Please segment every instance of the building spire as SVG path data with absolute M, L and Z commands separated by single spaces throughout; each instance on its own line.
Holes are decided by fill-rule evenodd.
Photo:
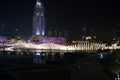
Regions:
M 41 6 L 41 4 L 40 0 L 37 0 L 36 6 L 37 5 Z

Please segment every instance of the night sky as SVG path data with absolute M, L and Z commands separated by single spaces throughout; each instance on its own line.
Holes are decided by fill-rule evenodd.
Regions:
M 82 29 L 85 28 L 89 31 L 91 30 L 96 33 L 101 33 L 107 31 L 109 32 L 110 31 L 114 28 L 116 28 L 116 25 L 120 25 L 120 6 L 119 2 L 114 2 L 111 0 L 107 1 L 103 0 L 41 0 L 43 3 L 45 7 L 46 21 L 46 26 L 47 30 L 45 31 L 49 30 L 53 31 L 56 30 L 60 31 L 67 30 L 71 38 L 81 38 L 82 33 Z M 4 22 L 13 27 L 14 26 L 21 26 L 23 27 L 23 31 L 25 36 L 27 35 L 28 36 L 32 35 L 32 21 L 33 13 L 35 6 L 36 0 L 0 0 L 0 22 Z

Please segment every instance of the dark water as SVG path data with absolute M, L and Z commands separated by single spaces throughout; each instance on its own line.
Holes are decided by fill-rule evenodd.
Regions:
M 38 58 L 43 59 L 42 57 L 38 55 L 37 57 L 28 55 L 26 56 L 24 55 L 20 56 L 16 55 L 8 56 L 0 56 L 0 80 L 110 80 L 110 78 L 105 74 L 104 73 L 101 67 L 97 62 L 98 58 L 93 56 L 94 57 L 85 57 L 83 54 L 82 56 L 71 54 L 65 54 L 63 57 L 63 54 L 61 58 L 58 53 L 56 56 L 58 58 L 54 58 L 50 56 L 49 57 L 52 61 L 52 65 L 50 61 L 50 64 L 34 64 L 34 58 Z M 43 57 L 45 58 L 49 60 L 48 57 Z M 60 63 L 58 65 L 58 61 L 59 59 Z M 63 58 L 64 57 L 64 60 Z

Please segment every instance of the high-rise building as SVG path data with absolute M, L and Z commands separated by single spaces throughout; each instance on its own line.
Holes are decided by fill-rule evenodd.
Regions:
M 37 1 L 35 7 L 35 9 L 33 19 L 33 36 L 44 36 L 45 34 L 45 16 L 43 15 L 45 15 L 44 11 L 44 7 L 42 3 L 38 0 Z
M 35 9 L 33 19 L 33 34 L 29 41 L 30 42 L 37 43 L 35 44 L 49 43 L 64 44 L 68 43 L 67 42 L 67 41 L 63 36 L 62 38 L 62 34 L 61 31 L 58 35 L 56 30 L 55 32 L 55 36 L 53 38 L 52 34 L 53 33 L 49 31 L 47 37 L 45 34 L 45 18 L 44 7 L 42 3 L 38 0 L 37 1 L 35 7 Z

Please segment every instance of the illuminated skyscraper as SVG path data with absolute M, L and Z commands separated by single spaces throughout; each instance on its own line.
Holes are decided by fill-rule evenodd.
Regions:
M 48 35 L 49 36 L 45 36 L 45 18 L 44 7 L 42 3 L 38 0 L 37 1 L 35 7 L 35 9 L 33 19 L 33 34 L 29 41 L 30 42 L 36 43 L 39 44 L 45 43 L 49 43 L 53 42 L 51 43 L 62 44 L 66 44 L 67 42 L 67 41 L 63 36 L 62 38 L 61 31 L 59 35 L 60 35 L 59 37 L 56 31 L 55 32 L 55 36 L 53 37 L 50 35 L 52 34 L 49 30 Z
M 33 19 L 33 35 L 36 36 L 44 36 L 45 34 L 45 20 L 44 11 L 44 7 L 42 3 L 38 0 L 37 1 L 35 7 L 35 9 Z

